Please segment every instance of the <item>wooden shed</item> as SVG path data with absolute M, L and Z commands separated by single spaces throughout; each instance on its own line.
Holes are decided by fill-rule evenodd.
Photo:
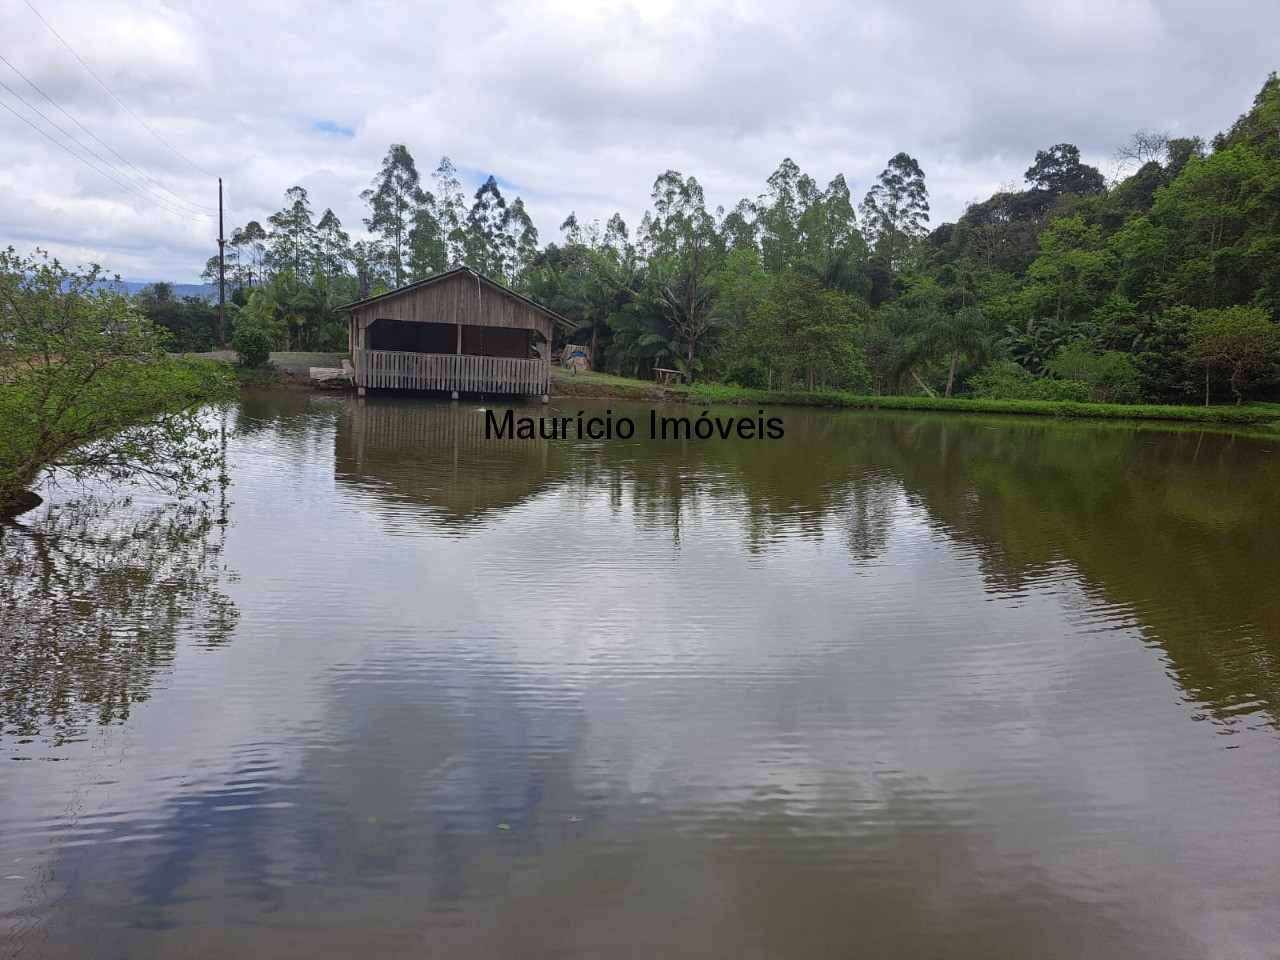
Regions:
M 550 310 L 467 267 L 460 266 L 394 290 L 338 308 L 349 315 L 349 335 L 356 385 L 362 394 L 367 389 L 400 389 L 478 393 L 546 395 L 549 389 L 552 342 L 556 328 L 571 329 L 574 324 Z

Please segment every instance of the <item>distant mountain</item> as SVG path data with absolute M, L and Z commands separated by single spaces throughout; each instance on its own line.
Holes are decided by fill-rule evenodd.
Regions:
M 175 295 L 179 297 L 195 296 L 207 299 L 217 297 L 217 286 L 213 284 L 184 284 L 174 283 L 170 285 L 173 289 Z M 122 280 L 121 284 L 130 294 L 136 294 L 156 281 L 149 281 L 143 282 Z
M 176 297 L 196 296 L 206 299 L 214 299 L 217 295 L 217 286 L 212 284 L 189 284 L 169 283 Z M 117 283 L 113 281 L 100 281 L 97 286 L 102 287 L 123 288 L 128 294 L 135 295 L 157 281 L 132 281 L 122 280 Z

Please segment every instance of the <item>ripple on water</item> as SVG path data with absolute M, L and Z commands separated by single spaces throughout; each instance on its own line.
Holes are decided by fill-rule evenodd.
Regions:
M 1160 457 L 1143 459 L 1128 433 L 931 418 L 788 414 L 796 447 L 680 444 L 478 446 L 448 406 L 370 403 L 245 410 L 233 436 L 230 523 L 217 529 L 214 585 L 235 609 L 215 643 L 184 620 L 162 646 L 135 643 L 160 606 L 147 590 L 103 625 L 118 671 L 62 673 L 75 735 L 50 744 L 41 728 L 4 748 L 60 763 L 9 763 L 0 773 L 0 878 L 3 935 L 52 955 L 419 955 L 427 942 L 443 955 L 623 956 L 1042 955 L 1048 941 L 1064 956 L 1263 955 L 1280 936 L 1267 901 L 1279 883 L 1274 597 L 1257 588 L 1274 570 L 1271 473 L 1240 447 L 1183 448 L 1179 434 L 1153 434 Z M 1231 508 L 1196 516 L 1205 463 L 1232 464 Z M 1108 475 L 1101 495 L 1099 464 L 1130 463 L 1134 477 Z M 118 690 L 128 698 L 103 726 L 94 717 Z M 1258 530 L 1231 525 L 1252 509 Z

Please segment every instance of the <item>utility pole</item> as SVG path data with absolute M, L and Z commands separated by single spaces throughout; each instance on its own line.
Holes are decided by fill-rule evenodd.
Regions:
M 218 239 L 219 251 L 219 341 L 220 349 L 226 349 L 225 277 L 225 248 L 226 242 L 223 218 L 223 189 L 222 178 L 218 178 L 219 194 L 219 235 Z

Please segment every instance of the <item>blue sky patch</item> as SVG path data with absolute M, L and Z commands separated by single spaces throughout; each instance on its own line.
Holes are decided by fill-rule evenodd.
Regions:
M 467 167 L 458 167 L 457 171 L 459 180 L 464 186 L 464 191 L 468 182 L 475 184 L 471 189 L 472 193 L 487 180 L 491 172 Z M 504 179 L 498 175 L 493 174 L 496 181 L 505 198 L 511 199 L 517 189 L 517 185 Z
M 335 136 L 345 138 L 354 138 L 355 132 L 353 128 L 343 126 L 333 121 L 321 120 L 313 122 L 311 128 L 313 132 L 331 136 Z

